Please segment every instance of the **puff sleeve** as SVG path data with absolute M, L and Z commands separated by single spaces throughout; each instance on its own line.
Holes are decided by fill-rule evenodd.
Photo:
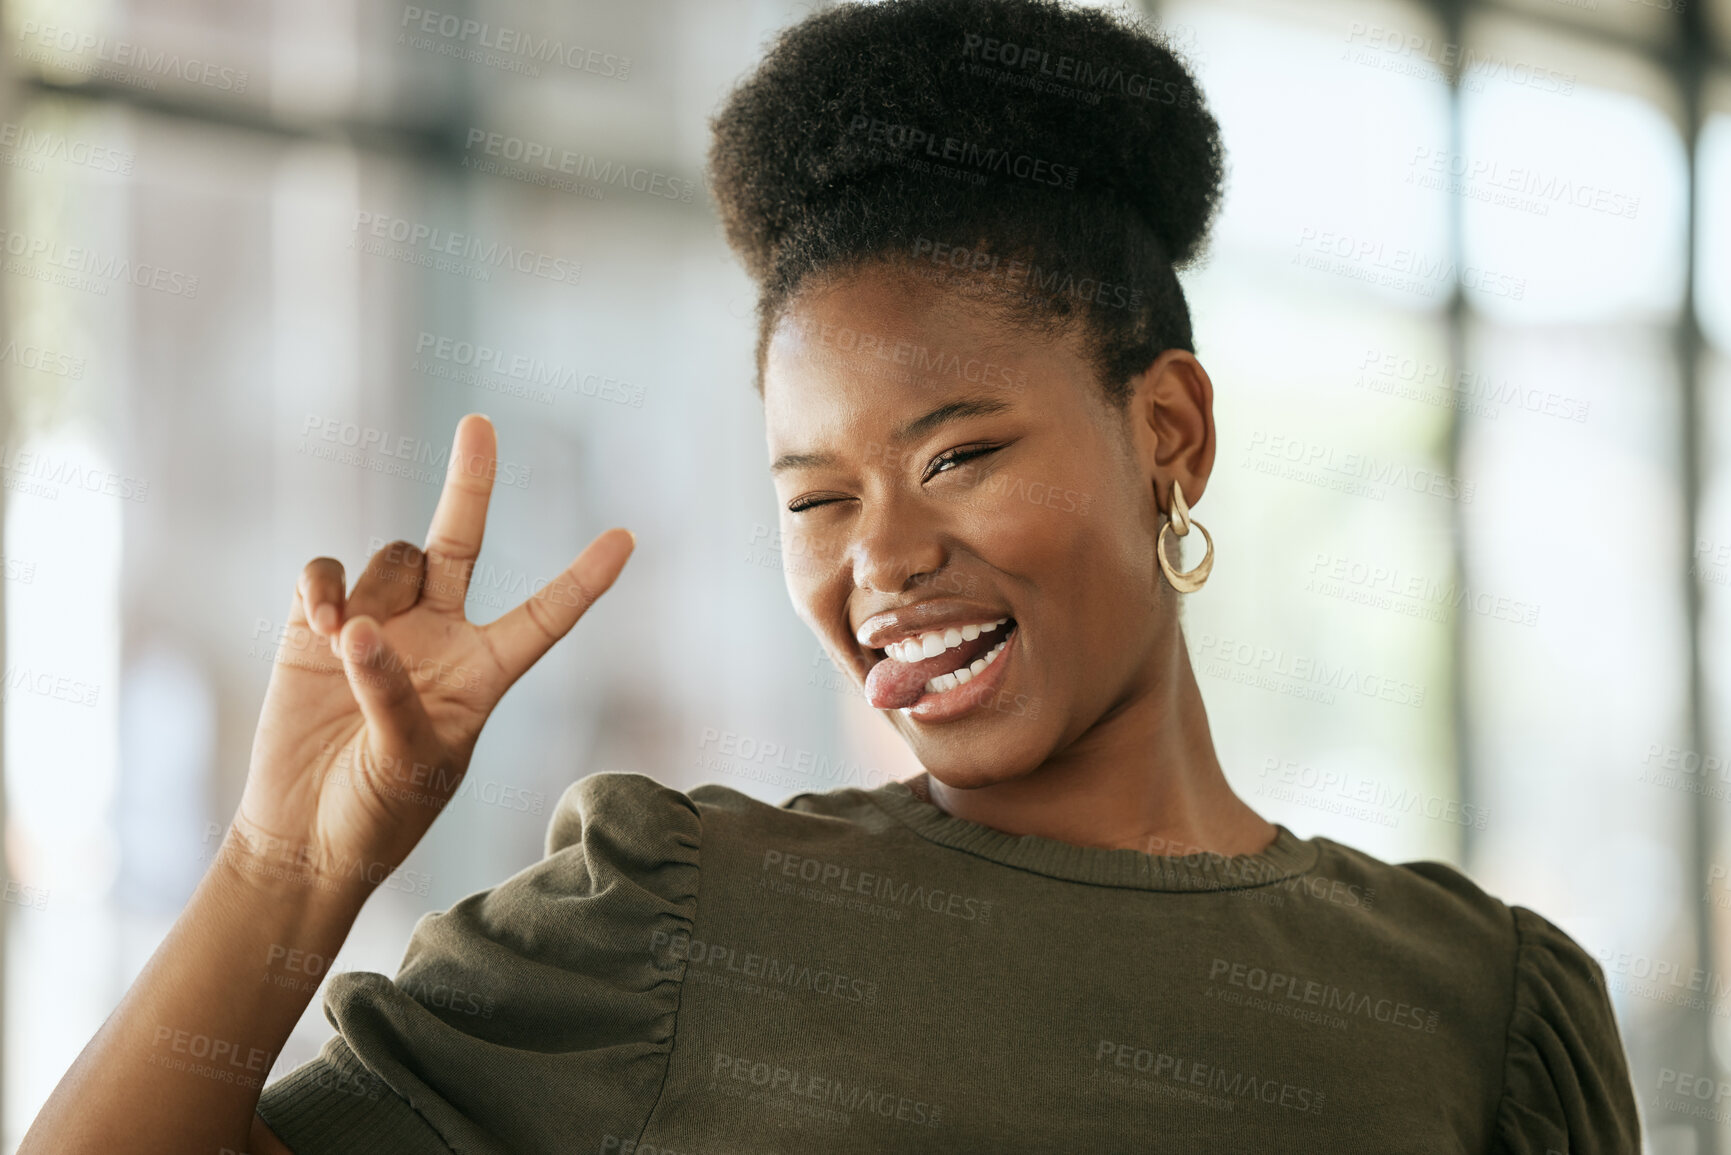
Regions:
M 1495 1155 L 1627 1155 L 1640 1149 L 1639 1118 L 1623 1046 L 1600 965 L 1568 935 L 1532 910 L 1512 906 L 1517 940 L 1514 1000 L 1507 1032 L 1502 1091 L 1493 1130 Z
M 325 998 L 325 1015 L 338 1032 L 315 1058 L 266 1088 L 257 1110 L 296 1155 L 362 1151 L 406 1155 L 602 1149 L 638 1137 L 660 1092 L 671 1050 L 683 968 L 668 965 L 658 945 L 690 932 L 696 909 L 700 818 L 689 798 L 640 774 L 608 772 L 587 776 L 567 789 L 550 820 L 544 859 L 501 884 L 418 921 L 396 978 L 353 972 L 331 976 Z

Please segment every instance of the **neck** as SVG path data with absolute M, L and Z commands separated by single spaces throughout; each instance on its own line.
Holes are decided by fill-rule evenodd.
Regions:
M 1176 626 L 1160 669 L 1076 741 L 1021 778 L 976 788 L 955 788 L 922 773 L 914 788 L 947 814 L 1009 833 L 1033 835 L 1089 847 L 1135 849 L 1155 856 L 1180 856 L 1202 851 L 1225 855 L 1257 853 L 1270 846 L 1278 831 L 1232 792 L 1216 757 L 1200 691 Z

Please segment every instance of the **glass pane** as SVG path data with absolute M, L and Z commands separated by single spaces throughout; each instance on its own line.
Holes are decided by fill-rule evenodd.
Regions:
M 1463 281 L 1475 308 L 1497 318 L 1526 323 L 1567 322 L 1620 318 L 1671 319 L 1681 302 L 1687 171 L 1682 142 L 1668 109 L 1673 97 L 1664 73 L 1627 56 L 1615 56 L 1508 19 L 1488 17 L 1470 24 L 1467 45 L 1487 61 L 1507 62 L 1467 76 L 1462 88 L 1463 147 L 1428 165 L 1427 183 L 1459 199 L 1463 211 Z
M 1438 198 L 1404 180 L 1416 150 L 1446 139 L 1448 90 L 1439 73 L 1390 68 L 1364 30 L 1391 27 L 1436 31 L 1421 10 L 1405 5 L 1178 4 L 1164 14 L 1194 45 L 1202 85 L 1223 126 L 1232 179 L 1209 259 L 1185 281 L 1197 319 L 1198 353 L 1214 381 L 1220 451 L 1199 517 L 1216 537 L 1218 559 L 1207 589 L 1183 603 L 1184 628 L 1221 759 L 1234 786 L 1261 812 L 1303 834 L 1322 834 L 1387 858 L 1459 858 L 1461 812 L 1452 772 L 1449 613 L 1426 594 L 1453 569 L 1450 521 L 1455 504 L 1472 498 L 1441 460 L 1449 417 L 1442 308 L 1449 292 L 1446 212 Z

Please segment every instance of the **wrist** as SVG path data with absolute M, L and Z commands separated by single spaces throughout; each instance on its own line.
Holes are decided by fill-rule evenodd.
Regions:
M 337 912 L 350 911 L 353 918 L 389 870 L 381 864 L 371 872 L 354 863 L 344 864 L 306 841 L 280 838 L 252 825 L 237 813 L 213 858 L 212 869 L 232 888 L 241 888 L 274 905 Z

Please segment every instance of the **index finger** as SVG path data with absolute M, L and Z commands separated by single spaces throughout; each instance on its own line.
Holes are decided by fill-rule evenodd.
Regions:
M 441 495 L 431 521 L 425 547 L 426 563 L 424 582 L 419 603 L 437 610 L 461 613 L 475 562 L 480 551 L 496 461 L 496 433 L 489 419 L 476 412 L 465 416 L 457 426 Z

